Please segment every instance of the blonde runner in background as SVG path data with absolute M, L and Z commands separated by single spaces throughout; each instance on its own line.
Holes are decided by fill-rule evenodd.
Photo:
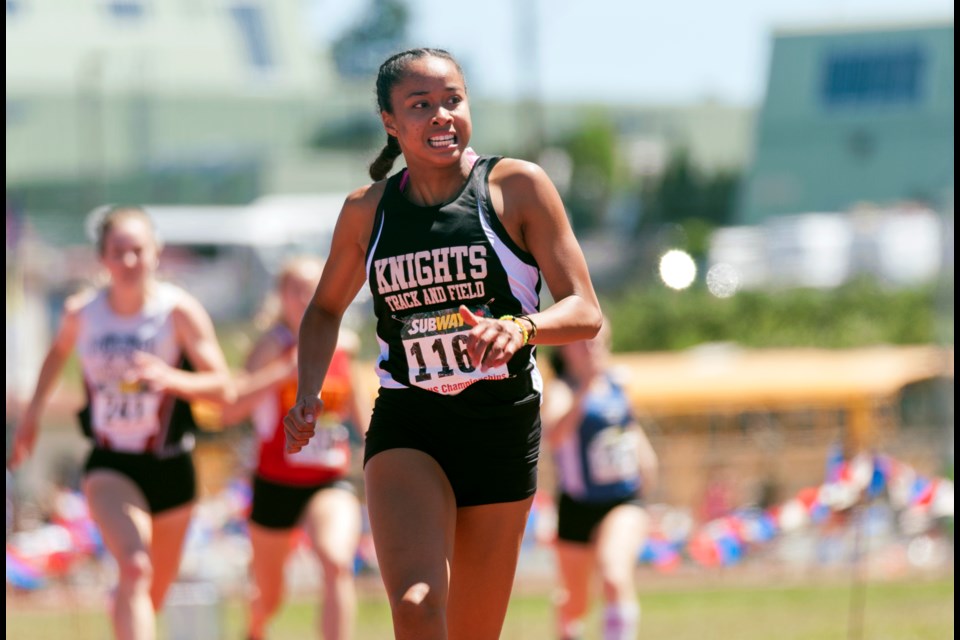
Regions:
M 77 349 L 89 405 L 80 414 L 83 431 L 94 443 L 84 468 L 83 491 L 107 549 L 117 562 L 118 578 L 110 613 L 117 640 L 149 640 L 156 637 L 156 616 L 179 569 L 182 548 L 196 494 L 196 481 L 192 455 L 195 425 L 187 401 L 200 399 L 221 402 L 233 400 L 231 377 L 209 316 L 197 300 L 178 287 L 155 279 L 161 249 L 149 216 L 139 207 L 115 207 L 103 211 L 95 221 L 96 245 L 101 263 L 110 278 L 104 287 L 70 296 L 64 305 L 61 323 L 41 367 L 34 394 L 17 428 L 11 467 L 21 464 L 34 449 L 43 410 L 70 354 Z

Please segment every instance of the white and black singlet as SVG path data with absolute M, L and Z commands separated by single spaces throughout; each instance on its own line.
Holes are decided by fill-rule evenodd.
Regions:
M 190 453 L 194 447 L 196 426 L 188 403 L 167 392 L 155 390 L 131 377 L 134 366 L 133 359 L 136 352 L 150 353 L 172 366 L 190 368 L 176 341 L 172 313 L 183 291 L 170 283 L 156 283 L 143 308 L 135 314 L 120 316 L 110 308 L 107 289 L 101 290 L 80 310 L 77 347 L 88 403 L 79 414 L 82 430 L 95 443 L 84 470 L 108 469 L 124 474 L 134 481 L 143 492 L 153 514 L 191 501 L 195 494 L 195 472 Z

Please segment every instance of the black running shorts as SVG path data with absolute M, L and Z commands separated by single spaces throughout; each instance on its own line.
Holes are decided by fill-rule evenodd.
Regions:
M 112 451 L 100 448 L 93 448 L 84 467 L 85 474 L 98 469 L 109 469 L 125 475 L 133 481 L 144 495 L 152 514 L 157 514 L 163 511 L 184 505 L 194 500 L 196 493 L 196 474 L 191 454 L 186 452 L 167 458 L 160 458 L 148 453 L 129 453 Z
M 541 433 L 540 412 L 540 395 L 527 387 L 507 401 L 490 394 L 483 383 L 475 383 L 482 386 L 475 391 L 471 388 L 457 396 L 445 396 L 417 388 L 397 389 L 380 389 L 366 437 L 364 465 L 379 452 L 397 448 L 417 449 L 433 457 L 444 471 L 452 487 L 458 507 L 473 506 L 522 500 L 534 494 L 537 486 L 537 465 Z
M 595 529 L 611 510 L 623 504 L 631 504 L 643 507 L 643 502 L 634 495 L 618 499 L 600 502 L 589 502 L 579 501 L 562 492 L 558 501 L 557 512 L 557 538 L 566 542 L 585 543 L 591 542 Z
M 347 490 L 356 496 L 356 491 L 351 483 L 343 478 L 316 485 L 297 486 L 273 482 L 256 475 L 253 480 L 250 521 L 265 528 L 278 529 L 291 529 L 297 525 L 308 503 L 317 492 L 328 489 Z

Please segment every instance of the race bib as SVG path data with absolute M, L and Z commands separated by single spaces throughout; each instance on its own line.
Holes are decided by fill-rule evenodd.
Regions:
M 587 452 L 590 477 L 594 484 L 609 484 L 631 480 L 637 477 L 639 467 L 637 434 L 630 432 L 623 432 L 619 427 L 610 427 L 599 432 L 590 441 Z
M 138 382 L 115 381 L 105 386 L 93 394 L 91 407 L 93 422 L 97 431 L 111 438 L 123 439 L 146 438 L 156 434 L 159 425 L 158 416 L 161 394 L 150 392 L 145 385 Z
M 471 327 L 464 322 L 457 308 L 452 308 L 431 312 L 413 314 L 405 318 L 401 336 L 408 364 L 410 384 L 444 395 L 455 395 L 479 380 L 507 378 L 509 374 L 506 364 L 484 371 L 472 364 L 467 351 L 468 334 Z M 492 317 L 490 310 L 485 304 L 470 309 L 477 316 Z

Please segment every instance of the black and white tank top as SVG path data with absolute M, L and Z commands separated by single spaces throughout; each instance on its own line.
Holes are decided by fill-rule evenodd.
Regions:
M 461 192 L 450 202 L 436 206 L 417 206 L 402 194 L 406 173 L 405 169 L 390 177 L 378 207 L 366 259 L 367 275 L 377 319 L 377 337 L 380 348 L 377 371 L 382 388 L 418 387 L 444 395 L 455 395 L 481 381 L 486 388 L 500 380 L 523 379 L 531 390 L 543 390 L 532 344 L 518 351 L 508 364 L 483 371 L 472 365 L 466 351 L 466 335 L 470 328 L 462 320 L 457 309 L 463 304 L 482 317 L 536 313 L 540 304 L 541 274 L 533 256 L 519 248 L 510 238 L 494 210 L 489 194 L 488 177 L 499 157 L 479 156 Z

